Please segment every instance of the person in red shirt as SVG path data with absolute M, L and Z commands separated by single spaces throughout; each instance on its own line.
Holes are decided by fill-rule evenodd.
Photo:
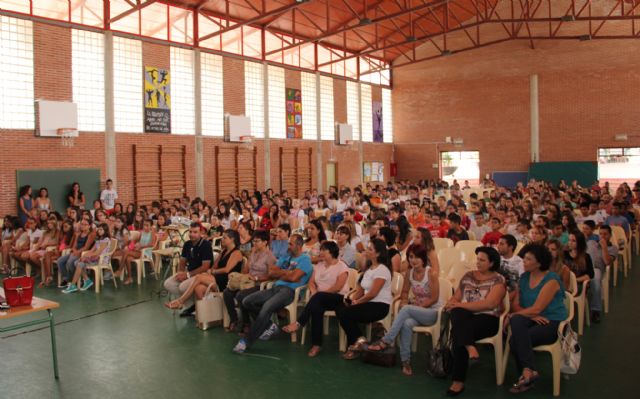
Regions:
M 484 246 L 495 246 L 498 244 L 499 240 L 503 235 L 500 231 L 501 227 L 502 227 L 500 219 L 496 217 L 491 218 L 490 226 L 492 230 L 488 232 L 482 237 L 481 241 Z
M 434 237 L 446 238 L 450 227 L 444 212 L 437 212 L 432 215 L 431 225 L 432 224 L 430 231 Z
M 467 214 L 466 213 L 467 208 L 465 204 L 459 204 L 457 208 L 457 212 L 461 219 L 461 223 L 462 227 L 466 230 L 470 230 L 469 229 L 471 225 L 471 220 Z

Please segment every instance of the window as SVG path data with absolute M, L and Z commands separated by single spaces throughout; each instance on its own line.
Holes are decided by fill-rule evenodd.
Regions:
M 393 124 L 392 101 L 392 91 L 389 89 L 382 89 L 382 111 L 383 117 L 382 121 L 383 135 L 383 141 L 386 143 L 393 143 Z
M 364 142 L 373 142 L 373 122 L 372 111 L 373 113 L 372 104 L 372 90 L 370 85 L 366 84 L 361 84 L 360 87 L 361 91 L 361 95 L 360 100 L 361 101 L 362 123 L 361 130 L 362 136 L 361 140 Z
M 347 81 L 346 84 L 347 106 L 347 123 L 352 126 L 353 140 L 361 140 L 360 118 L 359 87 L 359 83 L 351 81 Z
M 143 93 L 141 89 L 143 85 L 142 45 L 141 41 L 114 36 L 113 41 L 114 96 L 115 130 L 119 132 L 142 133 L 144 128 L 143 125 Z
M 631 148 L 627 147 L 625 148 L 600 148 L 598 151 L 598 179 L 609 182 L 613 193 L 621 183 L 640 180 L 640 147 Z
M 268 103 L 269 127 L 269 137 L 283 139 L 287 137 L 286 130 L 286 114 L 285 109 L 286 103 L 285 94 L 285 74 L 283 68 L 272 66 L 268 66 L 268 93 L 269 99 Z
M 171 59 L 170 64 L 171 78 L 171 128 L 173 134 L 195 134 L 195 105 L 193 59 L 193 51 L 176 47 L 171 47 Z
M 202 120 L 202 134 L 209 136 L 224 136 L 224 116 L 223 91 L 223 64 L 222 57 L 217 55 L 201 52 L 201 98 Z
M 34 79 L 33 56 L 33 37 L 32 22 L 4 16 L 0 16 L 0 73 L 0 124 L 0 128 L 11 129 L 34 129 Z
M 325 76 L 320 76 L 320 104 L 321 118 L 320 122 L 321 128 L 321 140 L 335 140 L 335 124 L 334 113 L 333 78 Z
M 251 124 L 252 136 L 256 138 L 264 138 L 264 80 L 263 65 L 258 63 L 245 61 L 245 114 L 250 118 Z
M 78 105 L 78 128 L 82 131 L 94 131 L 103 132 L 105 128 L 104 47 L 104 38 L 102 34 L 88 31 L 73 29 L 72 34 L 72 59 L 73 101 Z
M 440 152 L 440 168 L 442 179 L 451 184 L 456 180 L 462 185 L 464 180 L 468 180 L 471 186 L 478 185 L 480 176 L 479 171 L 479 151 L 461 151 L 457 152 Z
M 317 91 L 316 74 L 301 72 L 301 88 L 303 117 L 303 139 L 316 140 L 318 135 L 317 128 Z

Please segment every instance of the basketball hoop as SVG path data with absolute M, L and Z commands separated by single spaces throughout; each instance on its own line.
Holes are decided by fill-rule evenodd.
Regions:
M 345 140 L 345 145 L 350 148 L 349 149 L 353 151 L 357 151 L 358 149 L 357 145 L 355 140 Z
M 240 136 L 239 139 L 240 143 L 244 149 L 249 150 L 253 150 L 254 147 L 253 142 L 252 136 Z
M 74 145 L 74 139 L 78 134 L 78 130 L 73 128 L 61 128 L 57 129 L 57 135 L 62 138 L 62 145 L 65 147 L 73 147 Z

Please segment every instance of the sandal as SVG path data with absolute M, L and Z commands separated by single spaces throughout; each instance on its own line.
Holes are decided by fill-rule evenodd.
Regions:
M 368 345 L 367 350 L 372 351 L 384 351 L 389 345 L 383 340 L 381 339 L 372 344 Z
M 349 346 L 347 350 L 353 352 L 358 352 L 362 351 L 363 346 L 367 343 L 367 341 L 365 337 L 359 337 L 353 345 Z
M 230 324 L 225 328 L 226 332 L 235 332 L 238 326 L 239 325 L 235 322 L 230 322 Z
M 130 278 L 126 279 L 123 283 L 123 285 L 131 285 L 133 282 L 134 281 Z
M 283 332 L 288 333 L 293 333 L 297 331 L 300 327 L 300 323 L 296 321 L 295 323 L 290 323 L 292 324 L 283 327 L 282 330 Z M 293 327 L 290 326 L 294 325 L 293 326 Z
M 351 350 L 347 350 L 343 355 L 343 359 L 348 360 L 353 360 L 359 357 L 359 353 Z
M 525 392 L 531 389 L 535 386 L 535 381 L 539 378 L 539 374 L 534 371 L 528 379 L 525 379 L 522 375 L 518 380 L 509 390 L 512 393 L 520 393 Z
M 180 309 L 183 307 L 183 303 L 179 300 L 173 300 L 175 301 L 167 302 L 163 305 L 169 309 L 175 310 Z
M 320 353 L 321 349 L 321 347 L 319 346 L 312 346 L 308 353 L 308 357 L 315 357 Z
M 402 362 L 402 373 L 407 376 L 412 376 L 413 374 L 411 365 L 410 361 L 407 360 Z

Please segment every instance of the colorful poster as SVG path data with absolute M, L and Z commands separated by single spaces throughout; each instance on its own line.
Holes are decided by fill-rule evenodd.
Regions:
M 370 182 L 371 180 L 371 163 L 369 162 L 364 162 L 363 167 L 363 172 L 364 182 Z
M 364 182 L 384 182 L 384 162 L 363 162 L 363 178 Z
M 171 133 L 171 123 L 170 112 L 171 104 L 170 77 L 170 71 L 166 69 L 146 66 L 144 73 L 144 84 L 145 132 L 156 133 Z
M 302 139 L 302 114 L 301 91 L 300 89 L 286 88 L 286 120 L 287 138 Z
M 383 143 L 383 124 L 382 103 L 380 102 L 372 102 L 372 108 L 373 130 L 373 142 L 379 143 Z

